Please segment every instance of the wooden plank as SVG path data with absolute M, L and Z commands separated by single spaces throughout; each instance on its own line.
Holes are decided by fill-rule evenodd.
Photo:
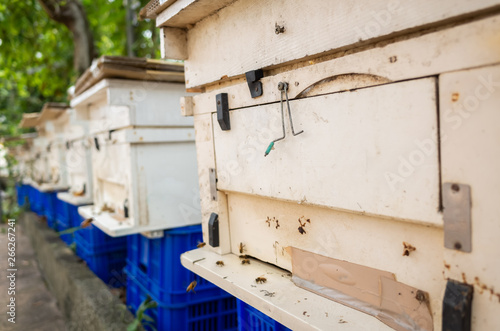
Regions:
M 446 282 L 442 274 L 443 268 L 443 237 L 442 229 L 349 213 L 300 204 L 269 199 L 229 192 L 228 199 L 232 253 L 239 256 L 239 244 L 243 243 L 245 247 L 244 253 L 268 263 L 290 271 L 292 270 L 291 258 L 286 248 L 291 246 L 322 255 L 393 273 L 398 281 L 420 289 L 429 293 L 430 305 L 435 329 L 440 330 L 443 288 Z M 298 231 L 298 218 L 310 219 L 305 228 L 306 233 L 302 234 Z M 410 244 L 417 249 L 405 257 L 403 242 Z M 239 272 L 242 278 L 246 269 L 242 269 Z M 278 229 L 274 220 L 280 220 Z M 271 221 L 270 227 L 266 221 L 269 217 Z M 289 281 L 283 278 L 283 283 Z
M 325 330 L 356 331 L 369 329 L 375 331 L 389 331 L 393 329 L 385 325 L 368 315 L 312 293 L 293 284 L 289 273 L 269 264 L 253 259 L 249 265 L 242 265 L 238 256 L 233 254 L 219 255 L 204 248 L 187 252 L 181 255 L 181 262 L 183 266 L 218 286 L 234 296 L 244 301 L 292 330 Z M 266 277 L 267 281 L 263 284 L 256 284 L 254 279 L 260 276 Z M 253 330 L 256 326 L 244 324 L 239 326 L 243 330 Z M 215 264 L 221 259 L 224 263 L 224 267 L 220 267 Z
M 185 28 L 196 23 L 206 17 L 216 12 L 222 8 L 235 1 L 236 0 L 212 0 L 208 1 L 190 0 L 174 0 L 167 8 L 159 13 L 156 19 L 156 23 L 157 27 L 167 26 L 172 27 Z
M 144 58 L 137 58 L 113 56 L 103 56 L 94 61 L 91 66 L 80 76 L 75 85 L 74 97 L 80 95 L 103 79 L 108 78 L 116 78 L 151 81 L 158 81 L 183 82 L 183 64 L 179 63 L 170 63 L 151 60 Z
M 439 81 L 440 105 L 442 183 L 458 183 L 470 185 L 471 190 L 472 252 L 467 253 L 446 249 L 444 257 L 445 276 L 474 286 L 474 297 L 472 303 L 472 330 L 492 330 L 500 326 L 500 316 L 498 312 L 500 305 L 500 265 L 498 264 L 500 248 L 498 237 L 500 233 L 500 223 L 497 218 L 500 213 L 500 177 L 498 173 L 500 166 L 500 150 L 498 146 L 500 139 L 500 112 L 498 106 L 500 102 L 500 65 L 462 71 L 441 75 Z
M 208 17 L 211 11 L 203 9 L 202 13 L 196 12 L 190 22 L 197 21 L 196 25 L 188 31 L 188 41 L 189 57 L 186 63 L 186 83 L 188 88 L 200 86 L 218 81 L 223 77 L 235 77 L 251 70 L 271 67 L 330 52 L 352 48 L 362 42 L 400 34 L 446 23 L 460 18 L 472 16 L 478 12 L 488 10 L 497 10 L 500 4 L 499 0 L 472 1 L 462 0 L 458 2 L 451 0 L 437 2 L 429 0 L 414 2 L 393 1 L 389 2 L 377 2 L 366 0 L 358 0 L 347 3 L 334 1 L 313 0 L 305 2 L 300 0 L 288 1 L 276 1 L 260 0 L 248 1 L 240 0 L 232 3 Z M 183 7 L 188 3 L 201 8 L 205 5 L 210 5 L 213 1 L 179 0 L 158 17 L 157 24 L 178 27 L 177 21 L 183 19 L 182 11 L 188 11 L 189 7 Z M 283 26 L 285 30 L 279 34 L 275 33 L 276 25 Z M 411 17 L 406 13 L 412 13 Z
M 185 29 L 164 27 L 160 29 L 160 43 L 161 57 L 165 59 L 185 60 L 188 58 L 187 45 L 187 32 Z M 184 79 L 184 75 L 182 78 Z
M 290 101 L 295 130 L 304 130 L 303 134 L 293 137 L 289 127 L 289 118 L 285 117 L 287 132 L 286 139 L 275 143 L 273 151 L 265 158 L 264 153 L 270 142 L 283 135 L 279 103 L 247 109 L 231 111 L 231 130 L 223 132 L 217 124 L 214 128 L 214 135 L 218 182 L 218 189 L 227 192 L 238 192 L 326 207 L 423 223 L 442 227 L 442 219 L 439 213 L 439 170 L 437 150 L 437 103 L 434 77 L 418 80 L 347 92 Z M 212 120 L 216 123 L 215 113 Z
M 198 114 L 216 111 L 215 102 L 215 95 L 222 92 L 229 93 L 229 109 L 235 109 L 279 101 L 280 93 L 277 88 L 278 83 L 282 81 L 289 82 L 289 95 L 291 99 L 306 95 L 305 91 L 309 90 L 308 96 L 382 84 L 388 81 L 397 81 L 418 78 L 472 67 L 488 65 L 500 62 L 500 35 L 497 28 L 500 24 L 500 16 L 493 17 L 391 44 L 327 61 L 319 63 L 312 61 L 305 67 L 261 78 L 264 94 L 260 97 L 251 99 L 246 82 L 220 88 L 210 92 L 194 96 L 194 113 Z M 329 90 L 323 90 L 318 83 L 330 79 Z M 187 66 L 186 71 L 188 76 L 191 69 Z M 436 51 L 429 52 L 429 48 Z
M 211 169 L 215 169 L 215 158 L 212 121 L 210 114 L 196 116 L 194 122 L 196 147 L 198 167 L 199 188 L 200 196 L 203 237 L 205 242 L 208 243 L 208 222 L 212 212 L 219 214 L 219 225 L 220 247 L 212 249 L 220 254 L 228 253 L 230 250 L 229 225 L 227 213 L 227 203 L 225 194 L 221 191 L 217 196 L 217 200 L 213 200 L 210 191 L 211 186 L 209 173 Z

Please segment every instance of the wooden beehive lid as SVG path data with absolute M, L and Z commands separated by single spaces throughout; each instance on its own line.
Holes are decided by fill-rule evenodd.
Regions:
M 185 28 L 198 22 L 216 12 L 234 1 L 235 0 L 190 0 L 186 1 L 168 0 L 151 0 L 147 5 L 142 8 L 139 15 L 142 19 L 146 18 L 155 19 L 158 27 L 165 26 L 172 27 Z
M 38 119 L 37 125 L 39 125 L 47 121 L 55 120 L 56 119 L 68 109 L 68 105 L 63 103 L 58 103 L 51 102 L 44 104 L 44 105 Z
M 184 65 L 181 63 L 169 63 L 159 60 L 155 60 L 143 58 L 124 57 L 116 56 L 103 56 L 93 62 L 91 66 L 79 77 L 75 85 L 74 97 L 79 95 L 102 80 L 108 78 L 114 78 L 149 81 L 176 82 L 184 82 Z
M 37 112 L 33 113 L 24 113 L 21 121 L 19 125 L 20 128 L 33 128 L 37 126 L 38 124 L 38 120 L 40 116 L 40 113 Z

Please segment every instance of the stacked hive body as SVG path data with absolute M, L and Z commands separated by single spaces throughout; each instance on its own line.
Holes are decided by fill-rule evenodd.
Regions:
M 170 1 L 152 14 L 163 35 L 162 53 L 165 57 L 186 60 L 186 86 L 204 93 L 183 99 L 184 115 L 194 115 L 204 239 L 209 245 L 182 255 L 183 265 L 292 329 L 330 329 L 332 325 L 353 329 L 385 330 L 389 328 L 430 330 L 471 321 L 474 329 L 492 329 L 500 323 L 497 298 L 500 281 L 498 259 L 500 225 L 497 221 L 500 179 L 496 170 L 500 167 L 498 115 L 500 69 L 498 1 L 419 3 L 354 1 L 348 4 L 332 1 L 206 1 Z M 250 264 L 241 264 L 241 253 L 253 257 Z M 217 267 L 217 260 L 224 260 L 225 268 Z M 453 308 L 462 303 L 459 313 Z
M 86 236 L 86 228 L 76 232 L 77 253 L 81 256 L 92 247 L 113 252 L 109 244 L 120 242 L 127 246 L 127 303 L 135 311 L 148 295 L 159 303 L 159 307 L 150 313 L 159 329 L 194 330 L 212 329 L 219 324 L 225 330 L 233 330 L 237 327 L 235 298 L 210 283 L 204 281 L 180 265 L 179 255 L 195 246 L 202 240 L 196 160 L 193 121 L 180 115 L 179 98 L 186 94 L 183 82 L 183 65 L 112 57 L 102 57 L 77 82 L 76 93 L 71 102 L 78 119 L 88 123 L 88 136 L 85 142 L 88 146 L 92 171 L 92 184 L 85 187 L 90 191 L 93 204 L 79 207 L 78 211 L 83 218 L 92 220 L 92 227 L 101 233 L 98 238 Z M 113 255 L 107 254 L 111 277 L 107 281 L 112 285 L 121 283 Z M 186 289 L 196 276 L 198 284 L 195 293 L 186 293 Z M 149 68 L 148 74 L 140 74 L 144 68 Z M 87 263 L 92 268 L 93 261 L 87 258 Z
M 35 115 L 31 114 L 27 114 L 23 119 L 20 127 L 34 127 L 37 131 L 37 136 L 34 140 L 32 153 L 33 159 L 31 167 L 29 185 L 30 183 L 30 203 L 31 209 L 40 215 L 45 216 L 50 227 L 57 229 L 57 219 L 66 213 L 65 205 L 57 199 L 57 192 L 68 189 L 64 147 L 64 130 L 68 121 L 67 106 L 63 104 L 53 103 L 46 103 L 39 114 Z
M 178 82 L 183 76 L 182 65 L 163 65 L 171 71 L 163 71 L 141 79 L 133 79 L 126 70 L 117 78 L 106 78 L 107 67 L 113 64 L 109 58 L 102 58 L 95 67 L 92 77 L 102 75 L 104 79 L 87 83 L 80 78 L 77 90 L 81 84 L 87 88 L 74 97 L 71 103 L 76 110 L 79 117 L 88 120 L 92 146 L 93 192 L 93 206 L 80 208 L 80 214 L 86 218 L 93 217 L 95 225 L 111 236 L 122 236 L 130 234 L 151 232 L 199 223 L 198 186 L 196 178 L 196 157 L 194 143 L 194 132 L 192 119 L 183 118 L 179 112 L 179 97 L 185 94 L 184 85 Z M 134 63 L 123 63 L 123 59 L 119 58 L 115 60 L 124 67 L 138 65 Z
M 88 135 L 88 122 L 78 119 L 75 109 L 67 109 L 69 119 L 68 124 L 65 128 L 65 137 L 64 141 L 65 151 L 65 161 L 67 172 L 69 190 L 66 192 L 60 192 L 57 196 L 59 200 L 63 202 L 66 208 L 66 214 L 58 219 L 61 229 L 67 229 L 79 226 L 83 220 L 77 210 L 79 206 L 92 204 L 92 173 L 90 151 L 90 139 Z M 74 234 L 71 232 L 60 237 L 69 244 L 75 242 L 75 236 L 79 235 L 83 232 L 93 233 L 98 231 L 97 229 L 90 228 L 80 230 Z M 80 249 L 88 243 L 81 242 Z M 121 245 L 122 250 L 124 245 Z

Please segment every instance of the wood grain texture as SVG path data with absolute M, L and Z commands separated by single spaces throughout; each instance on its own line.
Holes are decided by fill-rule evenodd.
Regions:
M 499 0 L 473 1 L 442 1 L 438 3 L 430 0 L 415 2 L 394 1 L 380 2 L 361 0 L 346 2 L 315 0 L 305 2 L 298 0 L 290 1 L 280 0 L 276 1 L 262 0 L 249 1 L 238 0 L 207 17 L 211 12 L 206 10 L 204 18 L 188 31 L 188 43 L 189 57 L 185 64 L 186 68 L 186 84 L 188 88 L 200 86 L 218 81 L 223 77 L 235 77 L 251 70 L 270 67 L 329 52 L 350 48 L 364 41 L 418 29 L 465 15 L 469 16 L 476 12 L 500 5 Z M 275 33 L 276 24 L 285 28 L 284 32 L 279 34 Z M 182 17 L 180 11 L 170 19 L 171 23 Z M 196 1 L 199 6 L 212 2 Z M 180 1 L 168 8 L 172 10 L 175 5 L 187 1 Z
M 216 111 L 215 102 L 215 95 L 222 92 L 228 93 L 230 109 L 235 109 L 279 101 L 280 93 L 277 88 L 278 83 L 282 81 L 289 82 L 289 95 L 291 99 L 303 96 L 311 96 L 328 92 L 343 91 L 357 88 L 382 84 L 388 81 L 397 81 L 422 77 L 473 67 L 488 65 L 500 62 L 500 35 L 497 28 L 500 24 L 500 16 L 489 18 L 458 26 L 445 30 L 406 40 L 327 61 L 318 63 L 312 60 L 308 66 L 267 77 L 261 78 L 264 94 L 258 98 L 251 98 L 246 82 L 224 87 L 211 92 L 200 94 L 194 97 L 194 113 L 198 114 Z M 326 92 L 318 83 L 329 79 L 329 88 Z
M 467 184 L 471 186 L 472 253 L 467 253 L 446 249 L 444 254 L 445 276 L 474 286 L 472 329 L 477 330 L 496 329 L 500 323 L 500 316 L 498 312 L 500 305 L 500 268 L 498 263 L 500 248 L 498 237 L 500 233 L 500 223 L 497 218 L 500 213 L 500 177 L 497 172 L 500 167 L 500 150 L 498 146 L 500 139 L 500 132 L 499 128 L 500 118 L 499 104 L 500 100 L 500 66 L 466 70 L 440 76 L 440 102 L 442 161 L 442 182 Z
M 417 80 L 369 88 L 351 92 L 337 93 L 290 102 L 295 130 L 305 130 L 301 135 L 292 136 L 287 115 L 285 118 L 287 133 L 286 139 L 276 142 L 268 157 L 264 157 L 264 152 L 271 141 L 282 136 L 280 105 L 276 104 L 231 111 L 231 131 L 222 131 L 218 125 L 214 125 L 214 135 L 218 182 L 218 189 L 227 192 L 237 192 L 356 212 L 424 223 L 429 225 L 442 226 L 442 220 L 439 212 L 439 170 L 437 148 L 437 119 L 435 78 Z M 212 121 L 216 123 L 216 114 Z

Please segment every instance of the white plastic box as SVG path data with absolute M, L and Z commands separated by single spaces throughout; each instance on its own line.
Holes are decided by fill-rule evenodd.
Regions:
M 498 261 L 500 225 L 497 221 L 500 177 L 495 169 L 500 167 L 498 117 L 500 45 L 497 30 L 500 16 L 479 17 L 477 13 L 492 12 L 499 1 L 474 2 L 423 2 L 415 3 L 298 1 L 282 2 L 240 0 L 236 1 L 175 1 L 158 15 L 156 24 L 163 29 L 162 55 L 185 60 L 187 88 L 197 88 L 206 92 L 184 100 L 184 114 L 194 115 L 204 239 L 207 246 L 181 255 L 183 265 L 294 330 L 320 329 L 373 330 L 439 330 L 457 320 L 470 318 L 473 330 L 500 328 L 500 317 L 497 313 L 500 281 Z M 462 298 L 464 303 L 459 317 L 451 307 Z M 250 264 L 242 264 L 241 254 L 251 256 Z M 287 136 L 269 148 L 272 141 L 283 136 L 283 126 Z M 259 276 L 268 280 L 257 284 Z
M 161 230 L 200 223 L 199 199 L 194 134 L 192 119 L 184 118 L 180 115 L 179 96 L 185 94 L 184 85 L 178 83 L 150 82 L 127 80 L 105 79 L 72 100 L 72 104 L 81 119 L 85 118 L 89 121 L 93 180 L 93 206 L 80 207 L 79 212 L 84 218 L 94 218 L 94 224 L 110 236 L 120 236 L 139 233 L 152 237 L 163 234 Z

